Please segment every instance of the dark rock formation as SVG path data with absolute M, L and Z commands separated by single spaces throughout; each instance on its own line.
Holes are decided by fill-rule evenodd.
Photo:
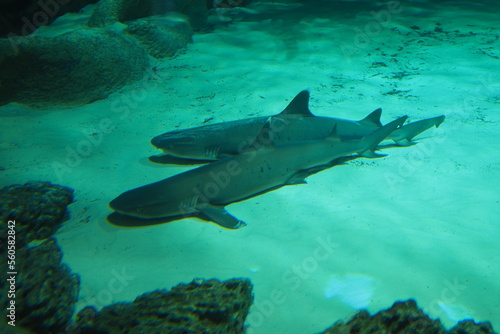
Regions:
M 139 296 L 131 303 L 117 303 L 104 308 L 98 313 L 91 307 L 84 308 L 77 316 L 77 325 L 82 334 L 118 334 L 125 333 L 136 334 L 143 333 L 154 334 L 159 333 L 235 334 L 244 332 L 244 322 L 253 300 L 251 282 L 245 279 L 232 279 L 222 282 L 214 279 L 208 280 L 197 279 L 188 284 L 180 284 L 169 291 L 165 290 L 158 290 Z
M 37 247 L 17 249 L 15 269 L 18 273 L 15 282 L 16 287 L 15 298 L 11 298 L 7 295 L 8 287 L 3 288 L 9 276 L 5 270 L 0 271 L 1 286 L 0 293 L 0 304 L 4 311 L 11 300 L 15 300 L 15 323 L 17 328 L 22 327 L 29 329 L 36 333 L 61 333 L 70 322 L 74 311 L 74 307 L 77 300 L 80 281 L 78 275 L 71 274 L 70 270 L 65 264 L 61 264 L 62 254 L 54 239 L 48 239 Z
M 18 36 L 27 36 L 34 32 L 37 28 L 51 23 L 58 17 L 69 12 L 77 12 L 88 4 L 96 3 L 99 0 L 46 0 L 42 1 L 38 0 L 0 0 L 0 38 Z
M 49 0 L 36 2 L 41 9 L 36 12 L 31 21 L 24 16 L 25 26 L 5 34 L 7 39 L 0 39 L 0 105 L 12 102 L 16 102 L 35 108 L 58 106 L 79 106 L 104 98 L 118 89 L 141 78 L 150 62 L 145 51 L 155 58 L 171 57 L 190 42 L 193 29 L 201 29 L 206 26 L 208 8 L 206 0 L 101 0 L 95 7 L 87 23 L 92 29 L 75 30 L 52 38 L 28 35 L 42 25 L 49 24 L 56 17 L 72 8 L 81 8 L 83 4 L 92 3 L 92 0 L 76 0 L 74 6 L 66 7 L 68 0 Z M 110 27 L 119 22 L 129 26 L 124 34 L 118 33 Z M 0 0 L 0 8 L 7 6 L 25 8 L 9 0 Z M 166 19 L 167 14 L 171 16 L 178 15 L 174 20 Z
M 350 333 L 365 334 L 371 333 L 386 334 L 406 333 L 425 334 L 494 334 L 491 324 L 487 322 L 476 324 L 472 321 L 463 321 L 447 332 L 439 320 L 432 320 L 421 310 L 417 306 L 415 300 L 409 300 L 404 302 L 397 302 L 390 308 L 371 316 L 365 311 L 361 311 L 354 315 L 352 319 L 346 322 L 339 321 L 321 334 L 346 334 Z
M 174 4 L 171 10 L 179 12 L 187 16 L 193 29 L 196 31 L 200 30 L 206 27 L 208 14 L 208 10 L 206 0 L 171 0 L 168 2 Z M 154 0 L 152 1 L 158 1 Z
M 9 325 L 4 321 L 2 322 L 0 322 L 0 333 L 5 334 L 36 334 L 31 331 L 26 330 L 28 329 L 19 328 L 21 327 L 16 327 Z
M 97 5 L 88 21 L 88 27 L 104 27 L 118 22 L 125 23 L 123 22 L 134 20 L 156 14 L 163 14 L 161 13 L 154 13 L 151 7 L 151 0 L 142 1 L 140 0 L 102 0 Z
M 23 185 L 11 185 L 0 189 L 0 220 L 2 223 L 0 226 L 0 234 L 7 235 L 8 231 L 7 220 L 13 220 L 17 221 L 14 227 L 17 248 L 18 248 L 36 239 L 41 240 L 45 239 L 53 235 L 59 227 L 65 215 L 67 206 L 73 202 L 73 190 L 69 188 L 57 185 L 54 185 L 49 182 L 29 182 Z
M 489 322 L 477 323 L 471 320 L 463 320 L 465 321 L 460 321 L 457 325 L 447 332 L 447 334 L 495 334 L 491 324 Z
M 187 16 L 192 27 L 196 30 L 201 28 L 206 24 L 207 14 L 207 5 L 206 0 L 113 0 L 101 0 L 98 4 L 88 22 L 89 27 L 103 27 L 119 22 L 125 23 L 125 22 L 155 15 L 161 15 L 172 12 L 176 12 L 181 13 Z
M 125 32 L 137 39 L 139 43 L 143 46 L 152 57 L 159 58 L 172 57 L 181 49 L 185 48 L 187 44 L 191 42 L 193 32 L 191 26 L 186 20 L 171 18 L 167 16 L 156 16 L 136 20 L 129 22 Z
M 0 40 L 0 74 L 0 104 L 12 102 L 17 102 L 33 107 L 39 107 L 63 105 L 83 105 L 104 98 L 121 87 L 142 78 L 145 69 L 148 65 L 148 59 L 144 50 L 133 40 L 123 35 L 104 29 L 86 29 L 69 32 L 53 38 L 37 37 L 31 37 L 6 40 Z
M 251 0 L 220 0 L 222 1 L 214 0 L 207 0 L 208 7 L 209 9 L 226 8 L 243 7 L 248 5 L 253 1 Z

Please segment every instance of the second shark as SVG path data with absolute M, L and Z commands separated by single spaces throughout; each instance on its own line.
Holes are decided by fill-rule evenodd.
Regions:
M 270 117 L 255 117 L 246 119 L 207 125 L 184 130 L 171 131 L 155 137 L 150 141 L 154 146 L 170 156 L 178 158 L 198 160 L 218 160 L 241 153 L 253 143 L 257 135 Z M 276 134 L 274 140 L 277 145 L 312 140 L 320 140 L 326 138 L 330 133 L 332 128 L 336 126 L 338 135 L 344 138 L 359 139 L 369 134 L 382 126 L 380 120 L 382 109 L 377 109 L 362 120 L 356 121 L 337 118 L 316 116 L 312 114 L 308 107 L 310 95 L 307 90 L 303 90 L 296 96 L 282 112 L 273 117 L 281 120 L 287 125 L 280 132 Z M 406 146 L 414 144 L 413 138 L 433 126 L 437 127 L 445 120 L 443 115 L 406 124 L 389 135 L 385 140 L 393 141 L 397 146 Z
M 381 156 L 374 153 L 380 142 L 387 138 L 404 123 L 408 117 L 404 116 L 382 127 L 377 128 L 369 134 L 359 139 L 345 138 L 339 131 L 338 125 L 334 124 L 324 139 L 290 144 L 278 144 L 275 139 L 283 126 L 283 120 L 278 117 L 271 117 L 264 125 L 256 137 L 252 145 L 239 155 L 208 164 L 151 184 L 127 191 L 110 202 L 110 207 L 120 214 L 143 219 L 151 219 L 200 213 L 210 220 L 225 228 L 236 229 L 245 226 L 244 222 L 228 213 L 225 206 L 284 186 L 305 183 L 305 178 L 312 174 L 333 166 L 338 163 L 338 159 L 354 154 L 371 158 Z

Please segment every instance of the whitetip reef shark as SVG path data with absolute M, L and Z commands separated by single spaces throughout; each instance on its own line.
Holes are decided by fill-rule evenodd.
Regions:
M 308 140 L 290 143 L 283 143 L 281 131 L 287 127 L 287 119 L 282 117 L 270 117 L 264 124 L 251 145 L 237 155 L 205 165 L 154 183 L 125 192 L 110 202 L 110 207 L 119 214 L 144 219 L 151 219 L 187 215 L 198 213 L 219 225 L 233 230 L 247 225 L 226 211 L 225 206 L 284 186 L 305 183 L 305 177 L 338 164 L 338 159 L 354 154 L 365 157 L 374 158 L 382 155 L 374 153 L 380 142 L 388 138 L 403 125 L 407 118 L 405 115 L 384 126 L 374 124 L 370 133 L 359 138 L 346 131 L 341 123 L 334 122 L 327 135 L 318 140 Z
M 152 145 L 161 150 L 166 154 L 178 158 L 214 161 L 239 154 L 249 147 L 270 117 L 265 116 L 208 125 L 182 130 L 171 131 L 155 137 L 151 141 Z M 275 135 L 274 140 L 276 144 L 281 144 L 323 139 L 329 135 L 332 128 L 336 125 L 337 132 L 340 137 L 347 139 L 359 139 L 369 134 L 382 126 L 380 120 L 382 109 L 377 109 L 361 120 L 357 121 L 328 117 L 314 116 L 308 108 L 310 95 L 307 90 L 303 90 L 293 99 L 283 111 L 274 116 L 287 121 L 287 126 Z M 383 140 L 393 140 L 397 146 L 408 146 L 413 144 L 413 138 L 433 126 L 438 127 L 444 120 L 446 116 L 440 116 L 410 123 L 396 130 Z

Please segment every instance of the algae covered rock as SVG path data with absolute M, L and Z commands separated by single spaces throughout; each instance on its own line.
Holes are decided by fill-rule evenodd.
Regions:
M 206 0 L 111 0 L 101 0 L 97 5 L 88 22 L 89 27 L 103 27 L 111 25 L 117 22 L 126 23 L 126 22 L 146 17 L 174 12 L 180 13 L 187 16 L 190 24 L 195 30 L 202 28 L 206 23 L 208 10 Z
M 89 27 L 105 27 L 113 24 L 117 22 L 124 22 L 152 15 L 151 0 L 142 1 L 140 0 L 101 0 L 96 6 L 87 23 Z
M 180 16 L 175 17 L 171 16 L 156 16 L 136 20 L 129 22 L 125 32 L 137 39 L 139 43 L 143 46 L 152 57 L 159 58 L 171 57 L 175 55 L 189 43 L 192 41 L 193 31 L 189 23 Z
M 339 321 L 321 334 L 336 334 L 355 333 L 362 334 L 375 333 L 386 334 L 407 333 L 430 334 L 495 334 L 491 325 L 489 322 L 477 324 L 469 320 L 460 322 L 455 327 L 448 331 L 444 328 L 439 320 L 434 320 L 429 317 L 419 308 L 414 300 L 411 299 L 403 302 L 395 302 L 391 308 L 379 312 L 372 316 L 366 311 L 360 311 L 347 322 Z
M 456 326 L 449 330 L 447 334 L 496 334 L 490 322 L 475 323 L 474 321 L 470 320 L 464 320 L 459 322 Z
M 215 279 L 206 280 L 196 279 L 188 284 L 180 284 L 169 290 L 158 290 L 138 296 L 132 303 L 117 303 L 106 307 L 97 313 L 93 307 L 87 307 L 77 314 L 77 325 L 82 334 L 90 334 L 107 333 L 111 334 L 126 333 L 135 334 L 144 333 L 153 334 L 160 333 L 235 334 L 244 332 L 244 322 L 253 300 L 251 282 L 246 279 L 232 279 L 222 282 Z
M 16 243 L 18 247 L 28 243 L 35 239 L 42 240 L 52 236 L 58 229 L 66 213 L 66 209 L 69 204 L 73 202 L 73 190 L 69 188 L 45 182 L 34 181 L 21 185 L 13 185 L 4 187 L 0 189 L 0 219 L 2 222 L 0 229 L 0 234 L 4 235 L 8 234 L 8 221 L 15 221 L 12 227 L 15 231 Z
M 70 322 L 78 296 L 80 280 L 78 275 L 72 273 L 66 265 L 61 263 L 62 254 L 54 239 L 49 239 L 38 246 L 31 248 L 22 248 L 17 250 L 15 267 L 18 274 L 15 277 L 15 298 L 10 297 L 6 292 L 10 289 L 0 289 L 0 303 L 5 310 L 12 300 L 15 300 L 15 321 L 16 327 L 28 328 L 35 333 L 61 333 Z M 2 282 L 10 283 L 7 278 L 12 279 L 12 275 L 8 275 L 5 270 L 0 275 Z
M 39 27 L 49 24 L 59 17 L 69 12 L 77 12 L 87 5 L 98 2 L 98 0 L 42 0 L 0 0 L 0 37 L 9 37 L 15 35 L 25 36 L 29 35 Z
M 251 0 L 207 0 L 208 7 L 209 9 L 220 8 L 229 8 L 240 7 L 244 7 L 248 5 L 253 1 Z
M 15 102 L 34 107 L 83 105 L 106 97 L 118 89 L 141 78 L 149 62 L 145 51 L 133 40 L 125 36 L 106 29 L 83 29 L 73 31 L 51 38 L 37 36 L 13 38 L 0 41 L 0 104 Z

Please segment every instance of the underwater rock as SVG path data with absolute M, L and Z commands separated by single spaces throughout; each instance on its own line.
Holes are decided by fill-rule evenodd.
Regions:
M 48 182 L 33 181 L 28 182 L 23 185 L 13 185 L 4 187 L 0 189 L 0 219 L 3 223 L 0 227 L 0 234 L 6 236 L 8 233 L 7 221 L 11 220 L 16 222 L 13 228 L 15 232 L 16 244 L 18 248 L 34 240 L 43 240 L 53 235 L 59 227 L 66 213 L 66 207 L 73 202 L 73 190 L 69 188 L 52 184 Z
M 187 16 L 192 27 L 196 30 L 203 28 L 206 24 L 208 13 L 206 0 L 148 0 L 144 1 L 130 0 L 101 0 L 97 5 L 88 21 L 88 26 L 93 27 L 104 27 L 119 22 L 124 23 L 129 21 L 156 15 L 161 15 L 173 12 L 181 13 Z
M 460 321 L 457 325 L 447 332 L 447 334 L 496 334 L 490 322 L 476 323 L 471 320 L 463 320 L 465 321 Z
M 158 58 L 173 57 L 180 49 L 185 48 L 188 43 L 192 42 L 192 38 L 193 32 L 191 27 L 187 21 L 180 19 L 175 19 L 165 16 L 155 16 L 136 20 L 128 23 L 128 27 L 123 31 L 136 38 L 152 57 Z
M 187 16 L 193 29 L 197 31 L 202 29 L 206 27 L 207 23 L 208 13 L 208 9 L 206 0 L 174 0 L 169 2 L 174 4 L 173 10 L 177 11 Z
M 209 10 L 210 9 L 225 8 L 244 7 L 248 5 L 253 1 L 251 0 L 207 0 Z
M 0 333 L 5 334 L 34 334 L 33 332 L 26 329 L 21 329 L 23 328 L 16 327 L 9 325 L 4 321 L 5 322 L 0 322 Z
M 10 300 L 15 300 L 15 323 L 17 328 L 22 327 L 29 329 L 36 333 L 61 333 L 70 322 L 78 296 L 80 281 L 79 276 L 71 273 L 67 265 L 61 263 L 62 254 L 55 240 L 52 238 L 35 247 L 17 249 L 15 268 L 18 274 L 15 279 L 15 298 L 11 299 L 6 293 L 7 289 L 1 289 L 0 304 L 5 310 Z M 0 274 L 2 282 L 6 282 L 7 273 L 4 269 Z
M 88 27 L 105 27 L 113 24 L 117 22 L 123 23 L 129 21 L 153 15 L 151 5 L 152 0 L 147 1 L 127 0 L 101 0 L 96 6 L 87 23 Z
M 42 1 L 38 0 L 0 0 L 0 38 L 18 36 L 28 36 L 41 26 L 47 25 L 54 21 L 57 17 L 61 16 L 69 12 L 77 12 L 87 5 L 98 2 L 98 0 L 46 0 Z
M 426 315 L 423 311 L 419 309 L 415 301 L 411 299 L 403 302 L 395 302 L 391 308 L 379 312 L 371 317 L 367 311 L 360 311 L 347 322 L 339 321 L 321 334 L 335 334 L 356 333 L 360 334 L 375 333 L 393 334 L 400 333 L 439 334 L 494 334 L 493 328 L 489 322 L 481 323 L 477 324 L 472 321 L 468 320 L 460 322 L 453 328 L 447 332 L 439 320 L 433 320 Z
M 225 281 L 196 279 L 188 284 L 180 284 L 169 290 L 158 290 L 138 296 L 132 303 L 118 303 L 108 306 L 97 312 L 91 307 L 87 307 L 78 313 L 76 325 L 81 334 L 92 334 L 107 333 L 111 334 L 128 333 L 182 333 L 231 334 L 244 332 L 244 322 L 253 301 L 252 290 L 252 285 L 248 279 L 232 279 Z
M 70 32 L 51 38 L 33 36 L 0 41 L 0 87 L 0 104 L 12 102 L 17 102 L 33 107 L 83 105 L 106 97 L 121 87 L 141 78 L 148 64 L 148 58 L 144 50 L 132 39 L 120 34 L 104 29 L 83 29 Z

